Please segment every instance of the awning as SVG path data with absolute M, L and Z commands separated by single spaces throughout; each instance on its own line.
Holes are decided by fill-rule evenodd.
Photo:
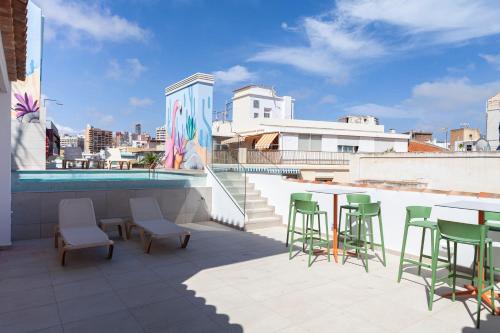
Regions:
M 221 144 L 228 144 L 241 142 L 245 141 L 245 137 L 239 136 L 240 137 L 236 136 L 238 137 L 234 137 L 221 141 Z
M 259 140 L 255 145 L 255 149 L 269 149 L 269 147 L 278 135 L 280 133 L 274 132 L 276 133 L 269 133 L 263 134 L 261 138 Z

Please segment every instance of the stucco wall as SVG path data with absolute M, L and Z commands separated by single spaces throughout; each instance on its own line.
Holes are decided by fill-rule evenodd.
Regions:
M 6 246 L 11 244 L 11 215 L 10 211 L 11 199 L 10 177 L 11 161 L 8 157 L 10 153 L 11 114 L 10 112 L 11 96 L 10 83 L 8 79 L 3 44 L 0 37 L 0 151 L 4 155 L 0 159 L 0 246 Z
M 369 179 L 374 180 L 396 180 L 419 181 L 427 184 L 428 188 L 435 189 L 476 192 L 483 192 L 500 193 L 500 153 L 493 152 L 487 153 L 474 152 L 462 153 L 424 153 L 418 154 L 414 153 L 398 154 L 353 154 L 350 164 L 350 181 Z

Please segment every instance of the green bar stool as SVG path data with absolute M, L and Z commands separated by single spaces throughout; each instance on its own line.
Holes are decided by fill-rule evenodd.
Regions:
M 347 201 L 347 205 L 341 205 L 339 211 L 338 237 L 339 238 L 344 236 L 345 231 L 342 231 L 341 224 L 342 226 L 342 214 L 343 210 L 347 211 L 346 213 L 358 210 L 358 204 L 370 203 L 371 199 L 369 195 L 363 194 L 346 194 Z M 352 225 L 352 219 L 348 219 L 346 214 L 346 224 L 349 220 L 349 233 Z M 371 230 L 371 234 L 373 234 L 373 230 Z M 370 240 L 373 242 L 373 239 Z M 373 251 L 373 246 L 372 249 Z
M 294 204 L 296 200 L 311 201 L 312 197 L 312 193 L 292 193 L 290 196 L 289 208 L 289 212 L 287 226 L 286 247 L 288 247 L 289 243 L 289 238 L 291 231 L 290 227 L 291 227 L 292 214 L 296 213 L 295 212 L 295 206 Z M 293 231 L 299 234 L 303 234 L 302 233 L 298 231 Z
M 315 246 L 326 247 L 328 260 L 329 262 L 331 260 L 330 255 L 330 244 L 328 228 L 328 220 L 326 211 L 320 211 L 316 201 L 295 200 L 294 205 L 295 208 L 293 214 L 291 226 L 291 234 L 289 254 L 290 261 L 292 257 L 293 245 L 296 242 L 301 242 L 308 245 L 308 267 L 310 267 L 312 263 L 312 258 Z M 296 218 L 297 214 L 302 214 L 302 237 L 295 238 L 296 233 L 295 229 L 296 225 Z M 326 238 L 323 238 L 319 226 L 321 223 L 321 216 L 324 216 L 324 224 L 326 232 L 325 234 Z M 317 217 L 318 229 L 314 228 L 315 219 Z
M 359 254 L 363 249 L 364 253 L 364 260 L 361 259 L 365 268 L 366 272 L 368 272 L 368 243 L 371 246 L 377 246 L 381 247 L 383 256 L 383 265 L 386 266 L 386 259 L 381 212 L 380 202 L 375 203 L 363 203 L 358 205 L 358 209 L 359 210 L 345 214 L 349 218 L 355 218 L 357 221 L 357 236 L 355 237 L 352 233 L 348 233 L 348 226 L 346 222 L 344 229 L 343 256 L 343 265 L 346 261 L 346 253 L 348 249 L 354 249 Z M 377 216 L 379 227 L 380 239 L 380 243 L 375 243 L 372 241 L 373 237 L 373 218 Z M 368 233 L 366 224 L 367 224 L 371 234 L 370 241 L 367 241 L 367 237 Z
M 437 229 L 437 222 L 429 220 L 431 214 L 432 208 L 425 206 L 408 206 L 406 209 L 406 215 L 402 247 L 397 281 L 400 282 L 402 277 L 404 261 L 418 266 L 418 276 L 421 272 L 421 267 L 432 268 L 432 264 L 425 263 L 421 260 L 424 258 L 432 259 L 432 252 L 434 249 L 435 234 Z M 408 233 L 410 227 L 422 228 L 422 234 L 420 248 L 419 261 L 404 257 Z M 431 242 L 431 255 L 423 254 L 426 232 L 428 228 L 430 230 Z M 447 248 L 448 260 L 439 258 L 439 253 L 438 256 L 438 261 L 444 261 L 447 263 L 451 260 L 450 247 L 449 241 L 447 241 Z M 439 268 L 449 266 L 448 263 L 438 267 Z
M 485 212 L 484 215 L 484 219 L 485 223 L 488 227 L 488 233 L 493 232 L 500 232 L 500 213 L 490 212 Z M 500 273 L 500 267 L 498 267 L 486 265 L 487 268 L 494 271 L 495 272 Z M 474 262 L 476 262 L 477 258 L 477 247 L 474 252 Z M 475 276 L 475 271 L 476 267 L 477 266 L 473 265 L 473 277 Z M 474 277 L 471 281 L 474 286 Z
M 492 303 L 495 304 L 494 283 L 494 271 L 490 269 L 489 284 L 486 286 L 483 276 L 484 273 L 485 249 L 487 247 L 489 266 L 493 268 L 493 253 L 492 240 L 487 238 L 488 226 L 449 221 L 438 219 L 437 239 L 433 253 L 432 266 L 432 277 L 429 304 L 429 310 L 432 310 L 436 282 L 446 279 L 452 278 L 452 301 L 455 301 L 456 277 L 467 278 L 471 276 L 457 274 L 456 270 L 457 252 L 457 244 L 471 245 L 479 248 L 479 253 L 477 285 L 477 312 L 476 327 L 479 328 L 480 324 L 480 314 L 482 303 L 482 295 L 489 290 L 491 294 Z M 452 272 L 447 274 L 447 276 L 439 278 L 436 277 L 437 265 L 437 256 L 440 242 L 442 239 L 452 242 L 454 247 L 453 252 L 453 262 L 448 263 L 453 267 Z M 492 309 L 493 316 L 496 310 Z

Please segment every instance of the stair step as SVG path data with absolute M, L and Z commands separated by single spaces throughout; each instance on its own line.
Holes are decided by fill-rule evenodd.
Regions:
M 249 200 L 246 201 L 245 206 L 247 209 L 256 208 L 262 208 L 267 207 L 269 206 L 267 200 L 268 199 L 260 198 L 259 199 L 255 199 Z M 238 203 L 242 205 L 243 204 L 243 200 L 238 201 Z
M 245 224 L 245 229 L 246 231 L 259 229 L 278 226 L 283 226 L 282 221 L 282 217 L 277 215 L 272 216 L 264 218 L 253 218 L 248 220 Z
M 268 207 L 258 208 L 247 208 L 245 212 L 247 215 L 249 219 L 260 218 L 273 217 L 274 215 L 274 207 L 266 206 Z

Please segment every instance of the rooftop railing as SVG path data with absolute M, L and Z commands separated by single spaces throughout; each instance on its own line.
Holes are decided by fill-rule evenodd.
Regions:
M 248 164 L 267 164 L 271 161 L 273 164 L 290 165 L 348 165 L 349 161 L 346 155 L 348 153 L 336 152 L 314 151 L 286 150 L 270 150 L 266 151 L 256 150 L 248 150 L 246 162 Z

